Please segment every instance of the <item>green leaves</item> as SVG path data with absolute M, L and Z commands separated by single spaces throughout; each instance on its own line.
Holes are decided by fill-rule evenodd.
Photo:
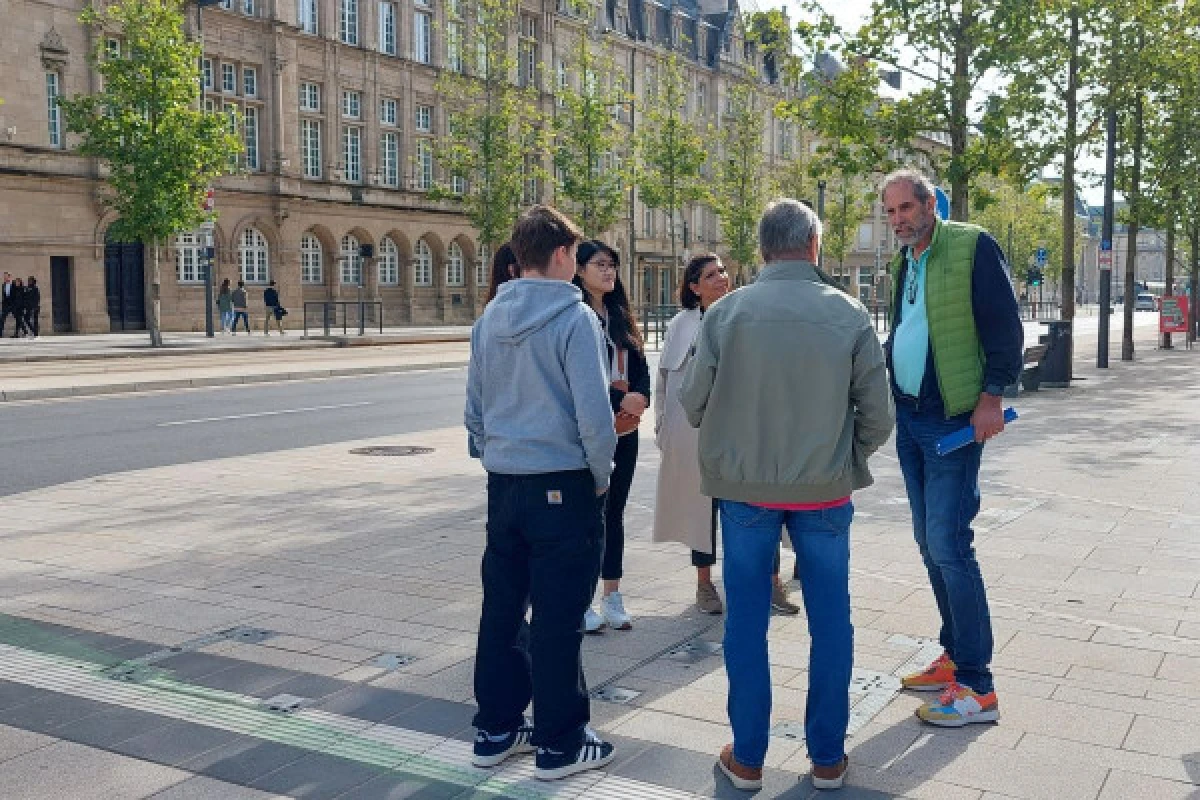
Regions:
M 228 168 L 229 158 L 242 153 L 241 139 L 229 132 L 224 115 L 204 112 L 196 107 L 199 92 L 198 45 L 186 40 L 182 27 L 182 6 L 173 0 L 121 0 L 100 10 L 90 6 L 80 16 L 85 24 L 123 37 L 123 56 L 111 58 L 104 53 L 104 37 L 100 37 L 91 57 L 104 85 L 100 93 L 60 100 L 68 131 L 81 135 L 80 153 L 100 159 L 106 167 L 108 188 L 103 201 L 120 215 L 110 231 L 117 239 L 150 243 L 167 239 L 180 231 L 194 229 L 204 217 L 201 205 L 206 188 Z
M 734 263 L 743 270 L 754 265 L 757 254 L 757 223 L 766 202 L 766 181 L 764 171 L 763 139 L 765 130 L 764 101 L 750 76 L 749 80 L 733 82 L 727 88 L 728 106 L 717 127 L 710 130 L 710 137 L 717 145 L 714 155 L 715 173 L 711 203 L 720 220 L 726 247 Z

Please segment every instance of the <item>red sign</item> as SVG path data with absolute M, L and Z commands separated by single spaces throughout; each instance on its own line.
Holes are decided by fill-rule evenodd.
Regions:
M 1102 251 L 1099 252 L 1098 265 L 1101 270 L 1110 269 L 1112 268 L 1113 260 L 1113 256 L 1111 251 Z
M 1160 333 L 1186 333 L 1188 329 L 1188 298 L 1184 296 L 1165 296 L 1161 298 L 1160 321 Z
M 212 213 L 215 207 L 215 194 L 213 188 L 206 189 L 205 197 L 202 206 L 202 208 L 205 213 Z

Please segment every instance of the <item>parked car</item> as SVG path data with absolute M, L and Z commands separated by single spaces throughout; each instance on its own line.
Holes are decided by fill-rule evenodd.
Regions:
M 1139 293 L 1135 299 L 1135 311 L 1155 311 L 1157 307 L 1156 299 L 1154 295 L 1147 293 Z

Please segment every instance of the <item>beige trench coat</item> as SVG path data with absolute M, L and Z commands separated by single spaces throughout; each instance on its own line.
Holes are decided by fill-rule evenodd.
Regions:
M 711 554 L 713 547 L 711 527 L 712 500 L 700 493 L 701 480 L 698 463 L 698 431 L 690 426 L 678 398 L 680 388 L 692 355 L 692 345 L 700 329 L 701 311 L 697 309 L 680 311 L 668 324 L 662 349 L 653 397 L 655 409 L 655 441 L 661 452 L 660 468 L 658 474 L 653 536 L 654 542 L 679 542 L 694 550 Z

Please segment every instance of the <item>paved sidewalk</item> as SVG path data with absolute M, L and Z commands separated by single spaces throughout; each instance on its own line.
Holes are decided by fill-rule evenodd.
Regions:
M 482 473 L 466 456 L 462 429 L 451 429 L 105 476 L 7 498 L 0 529 L 0 780 L 6 798 L 260 798 L 272 796 L 362 798 L 639 798 L 739 797 L 713 769 L 713 756 L 728 738 L 719 621 L 692 609 L 694 573 L 682 548 L 649 542 L 658 454 L 645 436 L 628 516 L 625 592 L 636 628 L 586 639 L 587 676 L 592 689 L 627 690 L 593 705 L 594 723 L 619 743 L 619 758 L 604 772 L 550 787 L 530 780 L 528 758 L 494 773 L 465 767 L 485 509 Z M 901 479 L 889 447 L 874 462 L 878 485 L 856 497 L 852 594 L 857 632 L 850 784 L 837 798 L 1181 800 L 1200 796 L 1200 558 L 1200 444 L 1199 354 L 1157 351 L 1144 330 L 1136 362 L 1096 371 L 1083 341 L 1073 389 L 1026 395 L 1015 402 L 1023 417 L 987 451 L 978 544 L 995 616 L 1001 724 L 953 732 L 922 727 L 912 716 L 920 698 L 897 693 L 895 676 L 931 653 L 937 617 L 911 533 Z M 776 617 L 771 636 L 775 731 L 762 798 L 814 798 L 797 726 L 803 719 L 808 641 L 803 619 Z M 423 445 L 433 452 L 393 458 L 350 453 L 363 445 Z

